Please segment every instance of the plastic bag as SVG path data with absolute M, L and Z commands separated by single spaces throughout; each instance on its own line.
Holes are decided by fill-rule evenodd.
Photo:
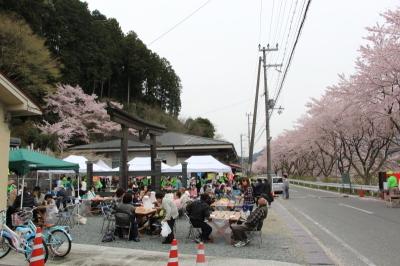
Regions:
M 161 235 L 162 237 L 166 237 L 172 232 L 170 227 L 169 226 L 167 222 L 162 222 L 161 225 Z
M 115 240 L 114 234 L 114 230 L 112 229 L 109 230 L 103 235 L 102 242 L 111 242 Z

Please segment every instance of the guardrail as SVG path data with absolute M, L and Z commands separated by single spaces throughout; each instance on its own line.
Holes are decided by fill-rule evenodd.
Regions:
M 344 189 L 361 190 L 375 192 L 375 193 L 379 192 L 379 187 L 377 186 L 365 185 L 351 184 L 351 187 L 350 184 L 334 183 L 327 183 L 315 181 L 306 181 L 295 179 L 289 179 L 289 182 L 293 184 L 314 186 L 323 188 L 335 188 L 339 191 L 340 189 Z

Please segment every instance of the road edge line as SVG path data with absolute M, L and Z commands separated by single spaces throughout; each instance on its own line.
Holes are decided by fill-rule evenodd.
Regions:
M 378 202 L 382 202 L 382 200 L 378 198 L 370 197 L 360 197 L 356 195 L 351 195 L 338 192 L 325 190 L 324 189 L 312 188 L 297 184 L 291 184 L 289 185 L 294 186 L 307 189 L 312 190 L 329 193 L 331 194 L 338 195 L 342 197 L 347 197 L 362 200 L 370 200 Z
M 301 222 L 284 206 L 279 202 L 277 201 L 276 200 L 275 204 L 278 204 L 280 208 L 284 210 L 303 230 L 318 244 L 325 253 L 332 261 L 336 265 L 343 265 L 338 257 L 332 253 L 330 249 L 323 244 L 307 227 Z
M 358 251 L 356 250 L 348 244 L 343 240 L 334 234 L 328 229 L 297 208 L 295 207 L 291 207 L 300 214 L 304 216 L 305 218 L 311 222 L 321 230 L 331 237 L 339 243 L 345 247 L 355 255 L 357 256 L 357 258 L 366 264 L 370 266 L 378 266 Z

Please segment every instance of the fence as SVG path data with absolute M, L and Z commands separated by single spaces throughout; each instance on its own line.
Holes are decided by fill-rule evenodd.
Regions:
M 306 181 L 295 179 L 289 179 L 289 183 L 295 184 L 313 187 L 322 188 L 326 188 L 327 190 L 330 188 L 335 188 L 339 191 L 340 189 L 344 189 L 359 190 L 368 191 L 374 193 L 375 193 L 379 192 L 379 188 L 378 186 L 364 185 L 353 184 L 333 183 L 316 182 L 312 181 Z

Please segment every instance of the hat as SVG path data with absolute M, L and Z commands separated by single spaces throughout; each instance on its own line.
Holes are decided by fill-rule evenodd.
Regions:
M 391 171 L 387 171 L 387 174 L 390 175 L 394 174 L 394 172 L 390 170 Z

